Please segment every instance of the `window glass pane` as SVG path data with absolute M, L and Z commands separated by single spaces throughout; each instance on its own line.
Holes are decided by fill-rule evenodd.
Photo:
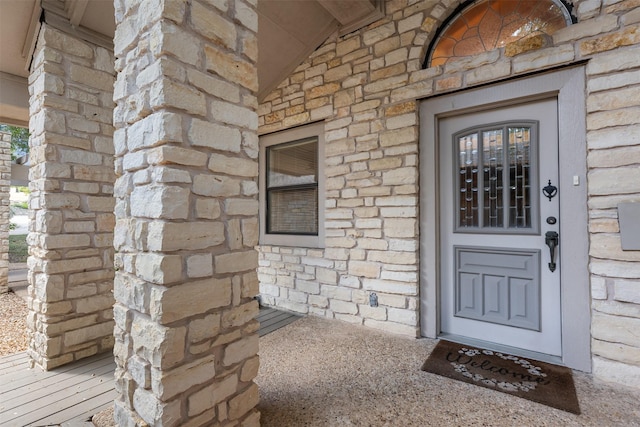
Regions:
M 458 180 L 459 184 L 458 192 L 459 202 L 459 227 L 478 227 L 479 223 L 478 184 L 478 133 L 473 133 L 459 137 L 457 142 L 459 163 L 459 176 Z
M 483 131 L 483 203 L 484 207 L 483 224 L 486 227 L 503 227 L 504 221 L 503 174 L 503 129 Z
M 431 53 L 429 67 L 444 64 L 450 60 L 500 48 L 508 44 L 534 35 L 543 34 L 551 35 L 559 29 L 565 27 L 571 23 L 571 18 L 568 12 L 559 0 L 478 0 L 458 14 L 439 34 Z
M 317 187 L 312 188 L 276 190 L 269 190 L 267 196 L 268 209 L 267 226 L 269 233 L 302 234 L 317 234 L 318 230 L 318 200 Z
M 457 201 L 457 226 L 459 230 L 488 229 L 507 231 L 521 229 L 531 229 L 535 226 L 534 215 L 537 211 L 535 194 L 532 189 L 532 180 L 535 175 L 532 153 L 534 153 L 536 141 L 532 141 L 534 127 L 515 123 L 494 125 L 464 131 L 455 136 L 456 150 L 455 156 L 458 164 L 455 190 Z
M 527 127 L 508 127 L 510 191 L 509 200 L 509 228 L 529 228 L 532 226 L 531 217 L 532 213 L 531 196 L 531 128 Z
M 268 148 L 267 156 L 268 160 L 268 167 L 267 184 L 268 188 L 300 185 L 317 183 L 318 160 L 317 159 L 317 137 L 312 139 L 277 145 Z

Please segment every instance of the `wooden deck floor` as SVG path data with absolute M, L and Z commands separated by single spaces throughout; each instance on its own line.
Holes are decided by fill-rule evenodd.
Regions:
M 109 406 L 116 397 L 113 378 L 115 364 L 111 353 L 106 353 L 46 372 L 39 369 L 28 369 L 29 359 L 25 351 L 0 359 L 0 426 L 35 426 L 58 425 L 74 420 L 74 425 L 82 425 L 81 420 L 89 419 L 92 415 Z
M 28 368 L 29 359 L 25 351 L 10 356 L 0 357 L 0 426 L 7 427 L 38 426 L 61 426 L 65 427 L 92 426 L 88 421 L 92 415 L 110 406 L 116 396 L 113 378 L 115 366 L 111 352 L 89 358 L 46 372 L 37 368 L 33 369 Z M 259 335 L 263 336 L 299 319 L 299 316 L 269 308 L 261 308 L 257 319 L 261 322 Z
M 299 319 L 300 316 L 266 307 L 262 307 L 257 318 L 260 324 L 259 336 L 263 336 L 287 325 Z

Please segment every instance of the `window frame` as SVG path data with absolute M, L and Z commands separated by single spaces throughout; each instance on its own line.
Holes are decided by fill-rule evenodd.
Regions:
M 288 246 L 318 248 L 324 248 L 325 232 L 324 222 L 325 188 L 324 159 L 324 122 L 315 123 L 272 133 L 259 136 L 259 192 L 260 214 L 260 228 L 259 245 Z M 318 228 L 317 235 L 299 234 L 267 233 L 267 226 L 267 148 L 314 137 L 317 138 L 317 184 Z

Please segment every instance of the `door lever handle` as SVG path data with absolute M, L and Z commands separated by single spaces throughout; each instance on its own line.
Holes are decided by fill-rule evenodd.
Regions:
M 548 264 L 550 271 L 553 272 L 556 270 L 555 255 L 556 249 L 558 245 L 559 241 L 559 236 L 557 232 L 553 231 L 548 231 L 545 235 L 545 244 L 549 247 L 550 251 L 550 261 Z

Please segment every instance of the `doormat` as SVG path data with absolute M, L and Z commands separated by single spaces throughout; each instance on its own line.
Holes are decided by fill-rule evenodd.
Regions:
M 466 345 L 440 340 L 422 367 L 423 371 L 492 389 L 576 414 L 580 414 L 580 409 L 572 376 L 571 369 L 538 361 L 528 360 L 520 357 L 489 350 L 479 349 Z

